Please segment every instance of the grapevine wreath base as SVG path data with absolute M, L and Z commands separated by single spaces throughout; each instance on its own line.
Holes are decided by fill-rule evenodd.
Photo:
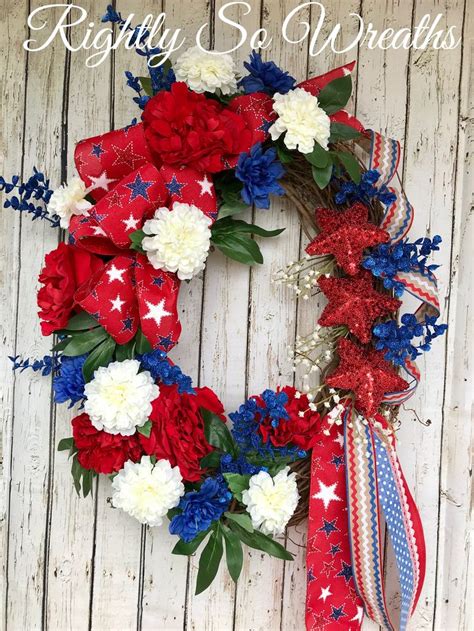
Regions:
M 58 449 L 70 451 L 75 489 L 87 497 L 98 474 L 110 476 L 113 505 L 153 528 L 168 517 L 170 532 L 178 537 L 173 554 L 192 555 L 201 548 L 196 593 L 204 591 L 213 580 L 224 553 L 230 575 L 236 582 L 241 571 L 245 545 L 289 561 L 293 557 L 275 538 L 308 516 L 306 625 L 308 629 L 359 629 L 364 613 L 386 629 L 404 629 L 416 605 L 424 578 L 425 550 L 421 522 L 394 451 L 398 408 L 414 391 L 420 376 L 414 361 L 446 327 L 437 323 L 436 279 L 426 257 L 439 246 L 440 237 L 407 240 L 414 212 L 396 178 L 400 144 L 369 130 L 343 109 L 350 97 L 352 63 L 296 85 L 295 79 L 254 52 L 239 79 L 231 57 L 189 49 L 171 67 L 157 64 L 159 50 L 138 49 L 148 60 L 149 78 L 125 73 L 142 113 L 142 122 L 79 142 L 74 155 L 79 176 L 53 192 L 43 174 L 36 170 L 27 182 L 0 180 L 0 187 L 10 195 L 5 205 L 69 230 L 67 241 L 48 254 L 39 281 L 38 303 L 42 334 L 57 336 L 50 356 L 34 361 L 13 357 L 14 369 L 31 368 L 53 377 L 55 401 L 77 407 L 70 438 L 61 439 Z M 243 264 L 262 264 L 257 237 L 276 237 L 282 230 L 267 231 L 234 217 L 251 205 L 265 213 L 270 196 L 287 195 L 308 239 L 304 260 L 291 262 L 275 276 L 302 301 L 322 292 L 328 300 L 315 328 L 290 351 L 295 367 L 304 367 L 303 389 L 285 386 L 253 396 L 229 416 L 233 425 L 227 425 L 222 404 L 210 388 L 196 386 L 167 355 L 180 337 L 177 303 L 180 284 L 203 271 L 208 253 L 215 248 Z M 398 613 L 384 597 L 381 520 L 385 521 L 395 555 L 401 601 Z M 404 291 L 419 299 L 419 310 L 396 319 Z M 111 7 L 104 18 L 129 28 Z

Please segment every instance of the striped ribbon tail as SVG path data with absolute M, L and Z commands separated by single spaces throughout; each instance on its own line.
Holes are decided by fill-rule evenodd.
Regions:
M 345 448 L 349 526 L 353 572 L 357 590 L 363 601 L 367 615 L 380 625 L 390 631 L 404 631 L 418 601 L 424 578 L 426 557 L 424 540 L 420 517 L 405 480 L 397 457 L 393 438 L 383 432 L 387 427 L 385 419 L 378 415 L 370 423 L 347 408 L 345 422 Z M 383 580 L 383 541 L 382 524 L 384 520 L 396 561 L 401 602 L 399 611 L 394 611 L 391 602 L 386 598 Z

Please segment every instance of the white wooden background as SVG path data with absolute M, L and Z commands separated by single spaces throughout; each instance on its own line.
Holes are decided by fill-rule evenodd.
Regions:
M 279 24 L 297 0 L 251 0 L 252 14 L 240 18 L 251 32 L 262 24 L 275 36 L 270 56 L 300 79 L 358 57 L 353 108 L 365 125 L 399 138 L 405 147 L 401 173 L 409 196 L 417 212 L 412 235 L 442 234 L 444 246 L 438 256 L 442 314 L 451 329 L 420 364 L 426 376 L 413 403 L 421 417 L 432 419 L 431 427 L 423 427 L 408 410 L 403 415 L 400 454 L 424 521 L 428 553 L 426 582 L 411 630 L 474 630 L 468 571 L 470 555 L 469 515 L 470 499 L 470 371 L 473 329 L 469 329 L 472 247 L 469 214 L 472 174 L 466 159 L 472 135 L 470 100 L 473 2 L 462 0 L 326 0 L 327 27 L 341 21 L 344 41 L 350 40 L 356 26 L 349 14 L 356 11 L 377 27 L 410 27 L 426 13 L 444 13 L 443 25 L 454 25 L 463 33 L 464 45 L 452 51 L 370 51 L 364 47 L 346 56 L 326 53 L 310 59 L 305 46 L 288 46 L 278 35 Z M 50 380 L 12 373 L 6 360 L 1 366 L 2 402 L 4 426 L 3 483 L 0 511 L 2 578 L 0 592 L 2 625 L 12 631 L 40 629 L 86 631 L 117 631 L 137 629 L 214 631 L 303 630 L 305 580 L 303 527 L 288 532 L 288 547 L 297 554 L 295 563 L 285 563 L 250 552 L 237 589 L 223 570 L 209 591 L 198 597 L 193 596 L 197 560 L 171 556 L 171 538 L 164 528 L 147 530 L 108 504 L 109 482 L 101 479 L 93 499 L 78 500 L 73 490 L 66 456 L 55 451 L 58 440 L 69 435 L 70 412 L 52 404 Z M 288 228 L 280 239 L 262 243 L 266 265 L 251 270 L 213 254 L 204 277 L 183 288 L 181 304 L 183 335 L 174 356 L 194 379 L 215 389 L 231 412 L 248 394 L 294 379 L 285 352 L 297 332 L 308 333 L 320 307 L 314 303 L 298 310 L 287 290 L 270 285 L 271 274 L 287 261 L 296 258 L 303 245 L 295 212 L 279 199 L 270 212 L 257 214 L 260 225 Z M 125 69 L 138 70 L 141 59 L 130 51 L 119 50 L 108 62 L 93 70 L 84 68 L 84 52 L 71 55 L 58 43 L 42 52 L 27 55 L 20 44 L 27 38 L 26 15 L 42 3 L 37 0 L 1 0 L 0 58 L 2 103 L 1 173 L 29 173 L 35 164 L 48 172 L 55 186 L 73 173 L 73 148 L 78 140 L 128 123 L 136 112 L 122 75 Z M 57 245 L 58 232 L 11 211 L 2 211 L 2 315 L 0 323 L 4 353 L 40 357 L 49 350 L 49 340 L 41 338 L 36 315 L 36 280 L 45 253 Z M 214 15 L 223 0 L 117 0 L 117 8 L 125 14 L 167 11 L 168 26 L 181 26 L 190 37 L 207 20 L 210 24 L 208 41 L 218 47 L 229 42 L 229 32 L 213 28 Z M 102 14 L 106 1 L 79 0 L 95 22 Z M 238 50 L 241 60 L 249 50 Z

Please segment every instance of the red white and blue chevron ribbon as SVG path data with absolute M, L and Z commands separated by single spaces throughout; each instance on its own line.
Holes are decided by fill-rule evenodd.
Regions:
M 383 431 L 388 427 L 384 418 L 379 415 L 369 421 L 360 416 L 349 406 L 345 413 L 345 448 L 349 528 L 351 540 L 351 553 L 354 578 L 357 590 L 363 601 L 368 616 L 383 627 L 391 631 L 397 629 L 404 631 L 417 603 L 424 579 L 426 556 L 422 526 L 418 511 L 407 486 L 396 453 L 393 435 L 388 435 Z M 383 581 L 383 550 L 384 542 L 381 526 L 383 516 L 396 560 L 401 598 L 400 611 L 394 611 L 385 596 Z

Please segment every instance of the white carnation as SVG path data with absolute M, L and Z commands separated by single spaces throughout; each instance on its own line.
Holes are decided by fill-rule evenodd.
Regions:
M 273 478 L 266 471 L 261 471 L 250 478 L 249 489 L 242 492 L 243 503 L 247 506 L 254 528 L 268 535 L 278 535 L 283 533 L 288 522 L 296 509 L 299 498 L 295 473 L 289 473 L 290 469 L 286 467 Z
M 177 59 L 174 69 L 177 81 L 184 81 L 194 92 L 201 93 L 206 92 L 215 93 L 218 89 L 224 94 L 230 94 L 236 92 L 237 88 L 235 65 L 231 56 L 227 54 L 214 54 L 201 50 L 198 46 L 188 49 Z
M 190 279 L 204 268 L 210 245 L 211 232 L 210 228 L 211 220 L 196 206 L 184 203 L 175 202 L 171 211 L 166 208 L 160 208 L 156 211 L 153 219 L 146 221 L 143 227 L 144 234 L 153 235 L 142 239 L 142 247 L 147 253 L 148 259 L 154 268 L 161 269 L 176 273 L 181 280 Z
M 148 371 L 139 372 L 140 364 L 137 360 L 128 359 L 121 362 L 112 362 L 106 367 L 100 367 L 95 371 L 93 379 L 84 386 L 85 397 L 84 410 L 89 415 L 91 422 L 95 428 L 112 434 L 131 435 L 135 433 L 137 426 L 141 426 L 147 421 L 152 409 L 151 403 L 159 394 L 159 389 Z
M 47 209 L 48 215 L 57 215 L 60 219 L 60 226 L 66 230 L 69 226 L 70 220 L 73 215 L 85 215 L 91 207 L 91 203 L 84 199 L 88 192 L 82 180 L 78 177 L 73 177 L 68 184 L 64 184 L 54 191 L 50 199 Z
M 179 467 L 176 466 L 172 468 L 169 461 L 164 459 L 158 460 L 154 466 L 149 456 L 143 456 L 138 464 L 128 460 L 124 466 L 113 479 L 112 486 L 113 490 L 112 501 L 113 506 L 120 508 L 142 523 L 152 526 L 161 526 L 164 517 L 170 509 L 176 507 L 185 491 Z
M 269 130 L 273 141 L 285 132 L 284 143 L 291 150 L 297 149 L 304 154 L 311 153 L 314 147 L 314 141 L 318 142 L 324 149 L 328 149 L 328 142 L 330 135 L 330 118 L 320 106 L 317 98 L 302 88 L 297 88 L 285 94 L 275 94 L 273 109 L 279 115 Z

